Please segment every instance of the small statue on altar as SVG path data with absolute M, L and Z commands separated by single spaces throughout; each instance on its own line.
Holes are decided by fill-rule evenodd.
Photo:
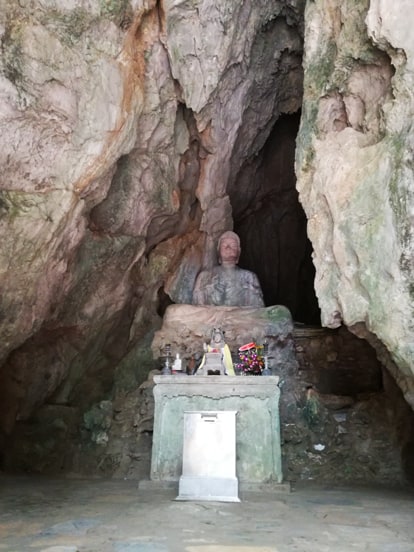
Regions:
M 193 305 L 239 306 L 264 307 L 263 295 L 259 281 L 255 273 L 238 267 L 237 265 L 241 252 L 239 235 L 231 231 L 226 231 L 220 238 L 218 244 L 218 253 L 219 265 L 214 267 L 210 270 L 203 270 L 196 279 L 192 302 Z
M 213 328 L 211 335 L 210 344 L 204 344 L 204 357 L 197 371 L 197 375 L 235 375 L 231 353 L 229 346 L 225 343 L 224 332 L 221 328 Z

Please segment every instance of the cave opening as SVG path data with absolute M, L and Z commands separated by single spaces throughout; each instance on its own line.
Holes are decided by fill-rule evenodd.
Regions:
M 373 346 L 365 340 L 358 338 L 343 326 L 334 330 L 322 327 L 320 310 L 314 287 L 315 271 L 312 259 L 313 249 L 307 234 L 307 219 L 296 190 L 295 160 L 296 141 L 301 115 L 300 110 L 292 114 L 280 115 L 259 152 L 246 159 L 229 185 L 229 195 L 232 207 L 234 230 L 240 237 L 242 249 L 239 265 L 256 273 L 261 283 L 266 306 L 283 305 L 289 309 L 293 317 L 298 369 L 297 374 L 283 374 L 285 381 L 281 404 L 281 421 L 284 444 L 283 450 L 284 462 L 295 477 L 307 479 L 311 470 L 316 479 L 328 477 L 330 469 L 338 478 L 344 464 L 350 475 L 342 473 L 341 478 L 368 481 L 372 476 L 395 482 L 402 478 L 413 481 L 414 477 L 408 460 L 412 455 L 412 427 L 413 413 L 386 367 L 381 363 Z M 306 434 L 319 441 L 322 450 L 333 450 L 329 462 L 325 464 L 315 451 L 303 453 L 303 438 Z M 294 401 L 299 406 L 294 417 L 291 412 Z M 295 433 L 302 424 L 301 437 Z M 313 420 L 314 408 L 318 411 Z
M 296 140 L 300 119 L 300 111 L 290 115 L 282 115 L 276 122 L 265 144 L 258 154 L 244 163 L 235 181 L 248 182 L 248 192 L 241 196 L 239 185 L 233 185 L 229 193 L 233 211 L 235 232 L 240 236 L 242 247 L 240 266 L 256 273 L 260 280 L 266 305 L 284 305 L 289 309 L 295 322 L 303 324 L 320 326 L 320 312 L 314 288 L 315 271 L 312 260 L 312 247 L 307 235 L 307 219 L 298 198 L 294 165 Z

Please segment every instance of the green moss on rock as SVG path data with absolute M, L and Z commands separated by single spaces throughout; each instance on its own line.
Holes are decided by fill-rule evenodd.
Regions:
M 1 43 L 1 55 L 2 59 L 1 66 L 1 71 L 8 80 L 14 84 L 17 89 L 21 87 L 24 81 L 22 39 L 22 34 L 23 26 L 21 21 L 11 19 L 7 22 Z
M 392 152 L 392 157 L 394 165 L 394 169 L 389 184 L 389 194 L 391 206 L 395 217 L 397 231 L 403 248 L 408 246 L 411 239 L 411 230 L 410 219 L 408 211 L 410 202 L 410 190 L 404 184 L 404 159 L 406 148 L 406 141 L 403 135 L 394 135 L 388 137 L 389 147 L 389 151 Z M 405 267 L 401 266 L 402 270 Z
M 0 218 L 4 218 L 6 217 L 12 220 L 20 216 L 27 214 L 32 208 L 36 206 L 36 202 L 32 196 L 23 192 L 7 191 L 0 191 Z
M 128 0 L 100 0 L 100 7 L 101 15 L 110 19 L 116 24 L 124 28 L 127 26 L 132 19 L 132 12 L 130 4 Z
M 114 380 L 114 387 L 116 391 L 133 391 L 147 379 L 149 373 L 154 369 L 159 368 L 159 362 L 154 360 L 151 348 L 151 344 L 153 337 L 153 331 L 146 334 L 140 341 L 128 354 L 120 363 L 116 368 Z
M 271 322 L 276 323 L 286 322 L 291 323 L 292 319 L 290 311 L 282 305 L 271 306 L 265 309 L 266 315 Z
M 69 46 L 75 44 L 90 27 L 95 18 L 93 18 L 89 12 L 82 8 L 78 7 L 73 10 L 64 13 L 55 11 L 51 12 L 47 15 L 47 23 L 52 22 L 52 26 L 57 30 L 62 42 Z

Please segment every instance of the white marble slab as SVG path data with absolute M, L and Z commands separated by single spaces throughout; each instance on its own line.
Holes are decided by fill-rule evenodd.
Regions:
M 236 411 L 185 411 L 184 416 L 183 461 L 183 473 L 179 480 L 179 500 L 197 500 L 238 501 L 238 480 L 236 476 Z

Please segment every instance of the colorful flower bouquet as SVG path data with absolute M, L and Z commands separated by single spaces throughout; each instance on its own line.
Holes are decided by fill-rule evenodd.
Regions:
M 239 361 L 235 364 L 236 372 L 242 375 L 261 375 L 265 365 L 263 354 L 263 346 L 260 346 L 253 342 L 240 346 L 238 350 Z

